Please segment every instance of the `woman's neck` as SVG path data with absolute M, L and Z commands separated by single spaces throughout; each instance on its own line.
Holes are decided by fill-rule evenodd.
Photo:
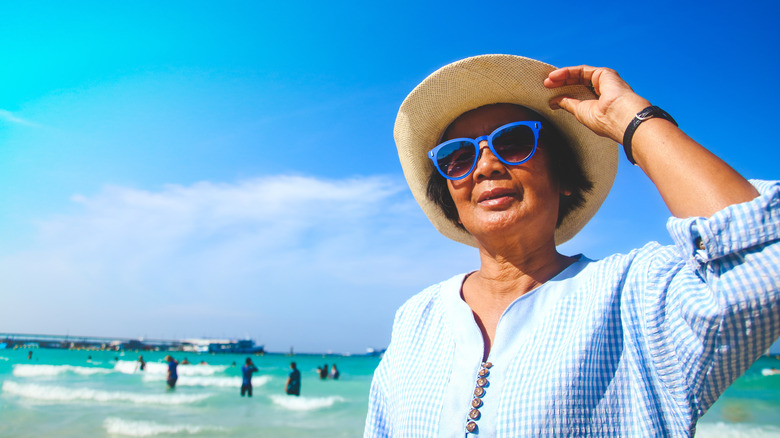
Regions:
M 469 305 L 482 332 L 485 350 L 483 359 L 487 358 L 494 339 L 499 320 L 506 308 L 516 299 L 548 281 L 574 262 L 575 258 L 562 255 L 556 251 L 553 243 L 533 251 L 526 248 L 522 251 L 502 252 L 491 252 L 480 246 L 481 268 L 467 277 L 462 286 L 462 298 Z
M 474 275 L 478 281 L 480 294 L 507 295 L 513 295 L 512 300 L 544 283 L 570 265 L 575 260 L 557 252 L 553 240 L 536 245 L 509 244 L 497 249 L 489 249 L 483 246 L 479 247 L 480 259 L 480 269 Z

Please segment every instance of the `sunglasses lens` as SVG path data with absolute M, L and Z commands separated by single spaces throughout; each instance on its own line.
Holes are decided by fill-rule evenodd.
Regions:
M 466 141 L 453 141 L 446 144 L 437 152 L 436 157 L 437 164 L 442 173 L 451 178 L 458 178 L 463 176 L 469 172 L 474 165 L 476 153 L 476 149 L 473 143 Z
M 508 127 L 494 134 L 492 141 L 495 152 L 504 160 L 513 164 L 520 163 L 529 158 L 534 151 L 536 141 L 534 133 L 531 127 L 523 125 L 517 125 Z

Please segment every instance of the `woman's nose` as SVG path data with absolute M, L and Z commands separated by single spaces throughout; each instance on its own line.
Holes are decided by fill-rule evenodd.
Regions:
M 487 140 L 482 140 L 479 144 L 480 148 L 478 152 L 477 162 L 475 170 L 476 176 L 479 178 L 483 178 L 491 176 L 491 175 L 500 174 L 506 171 L 504 164 L 495 156 L 490 148 L 489 148 Z

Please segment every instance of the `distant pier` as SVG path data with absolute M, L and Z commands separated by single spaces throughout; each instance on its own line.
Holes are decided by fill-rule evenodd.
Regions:
M 39 334 L 0 333 L 0 349 L 26 349 L 43 348 L 77 350 L 134 351 L 184 351 L 218 353 L 247 353 L 260 354 L 264 353 L 264 347 L 256 345 L 253 340 L 207 339 L 173 340 L 157 339 L 142 339 L 89 336 L 51 335 Z

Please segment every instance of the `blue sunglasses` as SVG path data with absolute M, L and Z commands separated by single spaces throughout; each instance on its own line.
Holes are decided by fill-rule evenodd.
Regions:
M 429 151 L 428 155 L 441 175 L 450 180 L 460 180 L 469 175 L 474 169 L 479 158 L 480 142 L 486 139 L 492 154 L 503 163 L 509 165 L 518 165 L 529 160 L 534 154 L 537 148 L 541 122 L 535 121 L 522 121 L 506 124 L 496 129 L 490 134 L 473 139 L 467 138 L 458 138 L 446 141 Z

